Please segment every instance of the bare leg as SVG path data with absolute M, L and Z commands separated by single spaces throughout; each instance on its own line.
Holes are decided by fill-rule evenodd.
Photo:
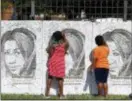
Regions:
M 96 86 L 98 86 L 98 92 L 99 96 L 102 96 L 103 84 L 104 83 L 100 83 Z
M 109 84 L 105 83 L 103 84 L 104 94 L 105 98 L 108 94 L 108 85 Z
M 46 85 L 46 89 L 45 96 L 49 96 L 50 86 L 51 88 L 52 79 L 48 78 Z
M 60 97 L 63 96 L 63 79 L 59 79 L 58 81 L 59 87 L 59 95 Z

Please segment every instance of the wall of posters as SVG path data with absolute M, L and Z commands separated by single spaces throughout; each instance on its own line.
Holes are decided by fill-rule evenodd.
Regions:
M 64 94 L 82 94 L 87 93 L 96 94 L 97 90 L 95 80 L 94 73 L 88 71 L 88 68 L 91 63 L 90 58 L 90 54 L 92 50 L 96 45 L 94 40 L 95 36 L 100 34 L 103 35 L 110 49 L 109 61 L 110 63 L 110 70 L 108 82 L 109 86 L 109 94 L 127 94 L 131 93 L 132 83 L 131 78 L 132 80 L 132 25 L 132 21 L 125 22 L 121 20 L 113 19 L 99 19 L 94 22 L 86 21 L 2 21 L 1 25 L 1 60 L 2 58 L 1 65 L 1 82 L 2 93 L 19 93 L 44 94 L 46 85 L 47 69 L 47 59 L 48 55 L 46 52 L 46 48 L 51 37 L 52 33 L 58 30 L 64 32 L 68 41 L 70 46 L 68 50 L 68 54 L 65 56 L 66 66 L 66 76 L 64 82 Z M 54 80 L 52 87 L 49 94 L 56 94 L 58 90 L 57 89 L 57 82 L 58 81 Z
M 41 36 L 42 32 L 42 22 L 36 21 L 38 22 L 28 21 L 30 22 L 20 21 L 2 21 L 1 24 L 1 60 L 2 58 L 1 65 L 1 88 L 2 93 L 31 93 L 40 94 L 42 87 L 42 79 L 44 75 L 39 75 L 40 73 L 43 74 L 41 55 L 42 55 L 42 48 L 41 48 L 43 43 L 42 42 Z

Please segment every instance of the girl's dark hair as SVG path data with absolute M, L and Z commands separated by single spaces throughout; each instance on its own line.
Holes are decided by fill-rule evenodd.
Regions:
M 61 31 L 57 31 L 53 33 L 52 37 L 55 41 L 59 41 L 64 39 L 64 38 Z
M 95 41 L 98 46 L 102 45 L 106 45 L 106 43 L 103 37 L 104 36 L 99 35 L 95 37 Z

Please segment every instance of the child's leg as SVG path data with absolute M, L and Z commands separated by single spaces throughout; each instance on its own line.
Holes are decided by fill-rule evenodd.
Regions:
M 52 83 L 53 77 L 49 76 L 46 84 L 46 89 L 45 96 L 49 96 L 49 94 L 50 88 Z
M 103 83 L 99 83 L 97 84 L 98 88 L 98 92 L 99 96 L 102 96 L 103 87 Z
M 107 96 L 108 94 L 108 85 L 109 84 L 105 83 L 103 85 L 104 92 L 104 96 Z
M 63 96 L 63 80 L 64 82 L 63 78 L 58 78 L 59 90 L 59 95 L 60 97 Z

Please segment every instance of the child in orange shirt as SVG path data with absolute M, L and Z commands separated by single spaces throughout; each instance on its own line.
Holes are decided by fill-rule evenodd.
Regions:
M 97 47 L 93 49 L 92 54 L 92 63 L 90 67 L 94 69 L 95 77 L 98 88 L 98 94 L 100 95 L 107 96 L 108 92 L 108 86 L 107 81 L 109 70 L 109 63 L 108 61 L 109 49 L 104 39 L 101 35 L 97 35 L 99 36 L 96 36 L 95 41 L 98 46 Z M 104 91 L 104 94 L 102 94 L 102 91 Z

